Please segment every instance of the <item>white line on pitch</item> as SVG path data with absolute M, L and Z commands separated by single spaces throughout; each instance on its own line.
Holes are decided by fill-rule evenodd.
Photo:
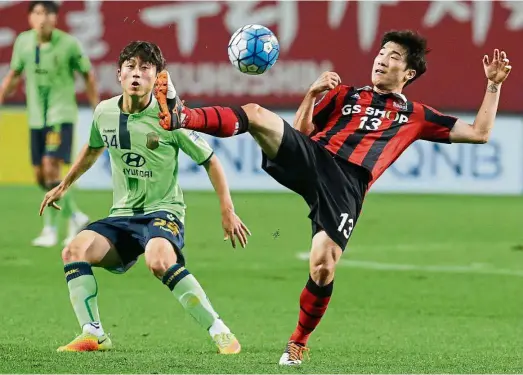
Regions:
M 367 245 L 361 244 L 354 246 L 349 246 L 346 252 L 352 253 L 369 252 L 388 252 L 392 251 L 403 252 L 428 252 L 433 251 L 437 252 L 448 251 L 456 251 L 456 249 L 476 249 L 481 246 L 498 247 L 504 247 L 509 248 L 515 245 L 513 242 L 493 242 L 489 243 L 481 242 L 483 243 L 460 242 L 443 242 L 439 243 L 414 243 Z
M 501 269 L 492 267 L 491 265 L 478 263 L 462 266 L 451 266 L 429 265 L 425 266 L 421 265 L 388 263 L 371 261 L 365 261 L 341 259 L 338 264 L 343 267 L 390 271 L 418 271 L 442 273 L 473 273 L 478 274 L 501 275 L 523 277 L 523 271 L 521 270 Z M 297 253 L 297 257 L 302 260 L 309 260 L 309 252 Z

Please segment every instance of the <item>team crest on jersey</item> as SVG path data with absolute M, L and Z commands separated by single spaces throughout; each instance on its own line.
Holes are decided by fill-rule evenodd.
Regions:
M 147 139 L 146 146 L 147 148 L 153 150 L 159 147 L 159 136 L 157 133 L 153 132 L 146 134 Z
M 401 111 L 407 111 L 408 109 L 406 104 L 402 102 L 394 101 L 393 104 L 393 106 Z

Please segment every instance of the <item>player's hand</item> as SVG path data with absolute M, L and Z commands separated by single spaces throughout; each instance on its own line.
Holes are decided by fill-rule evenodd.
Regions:
M 492 61 L 489 61 L 488 55 L 483 56 L 483 63 L 486 76 L 488 80 L 496 84 L 500 84 L 504 82 L 508 76 L 512 68 L 509 64 L 509 60 L 505 52 L 503 51 L 500 53 L 499 49 L 495 49 L 494 52 Z
M 224 232 L 224 241 L 230 240 L 233 248 L 236 248 L 236 238 L 238 239 L 243 249 L 248 244 L 247 235 L 251 235 L 251 233 L 244 223 L 241 220 L 234 212 L 233 210 L 227 210 L 222 213 L 222 224 Z
M 61 207 L 56 204 L 57 201 L 62 198 L 66 191 L 65 187 L 64 187 L 60 184 L 48 192 L 45 195 L 40 207 L 39 214 L 41 216 L 42 216 L 43 212 L 46 207 L 51 207 L 58 210 L 61 210 Z
M 327 90 L 333 89 L 341 83 L 341 79 L 337 73 L 329 71 L 322 73 L 320 77 L 310 86 L 309 92 L 314 95 L 318 95 Z

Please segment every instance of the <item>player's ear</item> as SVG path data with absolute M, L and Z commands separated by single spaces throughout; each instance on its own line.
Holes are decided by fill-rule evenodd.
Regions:
M 416 75 L 416 71 L 413 69 L 408 69 L 407 73 L 405 79 L 406 77 L 406 81 L 412 80 Z
M 58 17 L 56 13 L 52 13 L 50 16 L 50 21 L 53 27 L 56 27 L 58 19 Z
M 117 72 L 117 78 L 120 83 L 121 81 L 121 69 L 118 69 Z

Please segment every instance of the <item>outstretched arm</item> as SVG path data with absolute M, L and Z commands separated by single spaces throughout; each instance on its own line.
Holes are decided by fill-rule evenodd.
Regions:
M 500 52 L 496 49 L 491 63 L 486 54 L 483 59 L 484 70 L 488 81 L 486 92 L 482 104 L 472 126 L 461 120 L 457 121 L 450 133 L 450 141 L 454 143 L 487 143 L 492 129 L 493 128 L 498 106 L 502 84 L 508 76 L 511 70 L 507 56 L 505 52 Z
M 56 209 L 61 209 L 56 203 L 65 193 L 72 184 L 88 170 L 89 170 L 103 152 L 105 148 L 93 148 L 88 145 L 85 145 L 69 171 L 61 183 L 56 187 L 48 192 L 45 196 L 41 204 L 39 214 L 41 216 L 45 208 L 50 206 Z
M 235 237 L 237 237 L 242 247 L 245 247 L 247 243 L 247 234 L 251 235 L 250 231 L 235 213 L 233 204 L 228 185 L 225 173 L 219 160 L 216 155 L 213 155 L 207 162 L 203 164 L 208 174 L 210 180 L 214 188 L 219 199 L 222 218 L 222 223 L 224 231 L 224 240 L 230 239 L 233 247 L 236 248 L 236 242 Z

